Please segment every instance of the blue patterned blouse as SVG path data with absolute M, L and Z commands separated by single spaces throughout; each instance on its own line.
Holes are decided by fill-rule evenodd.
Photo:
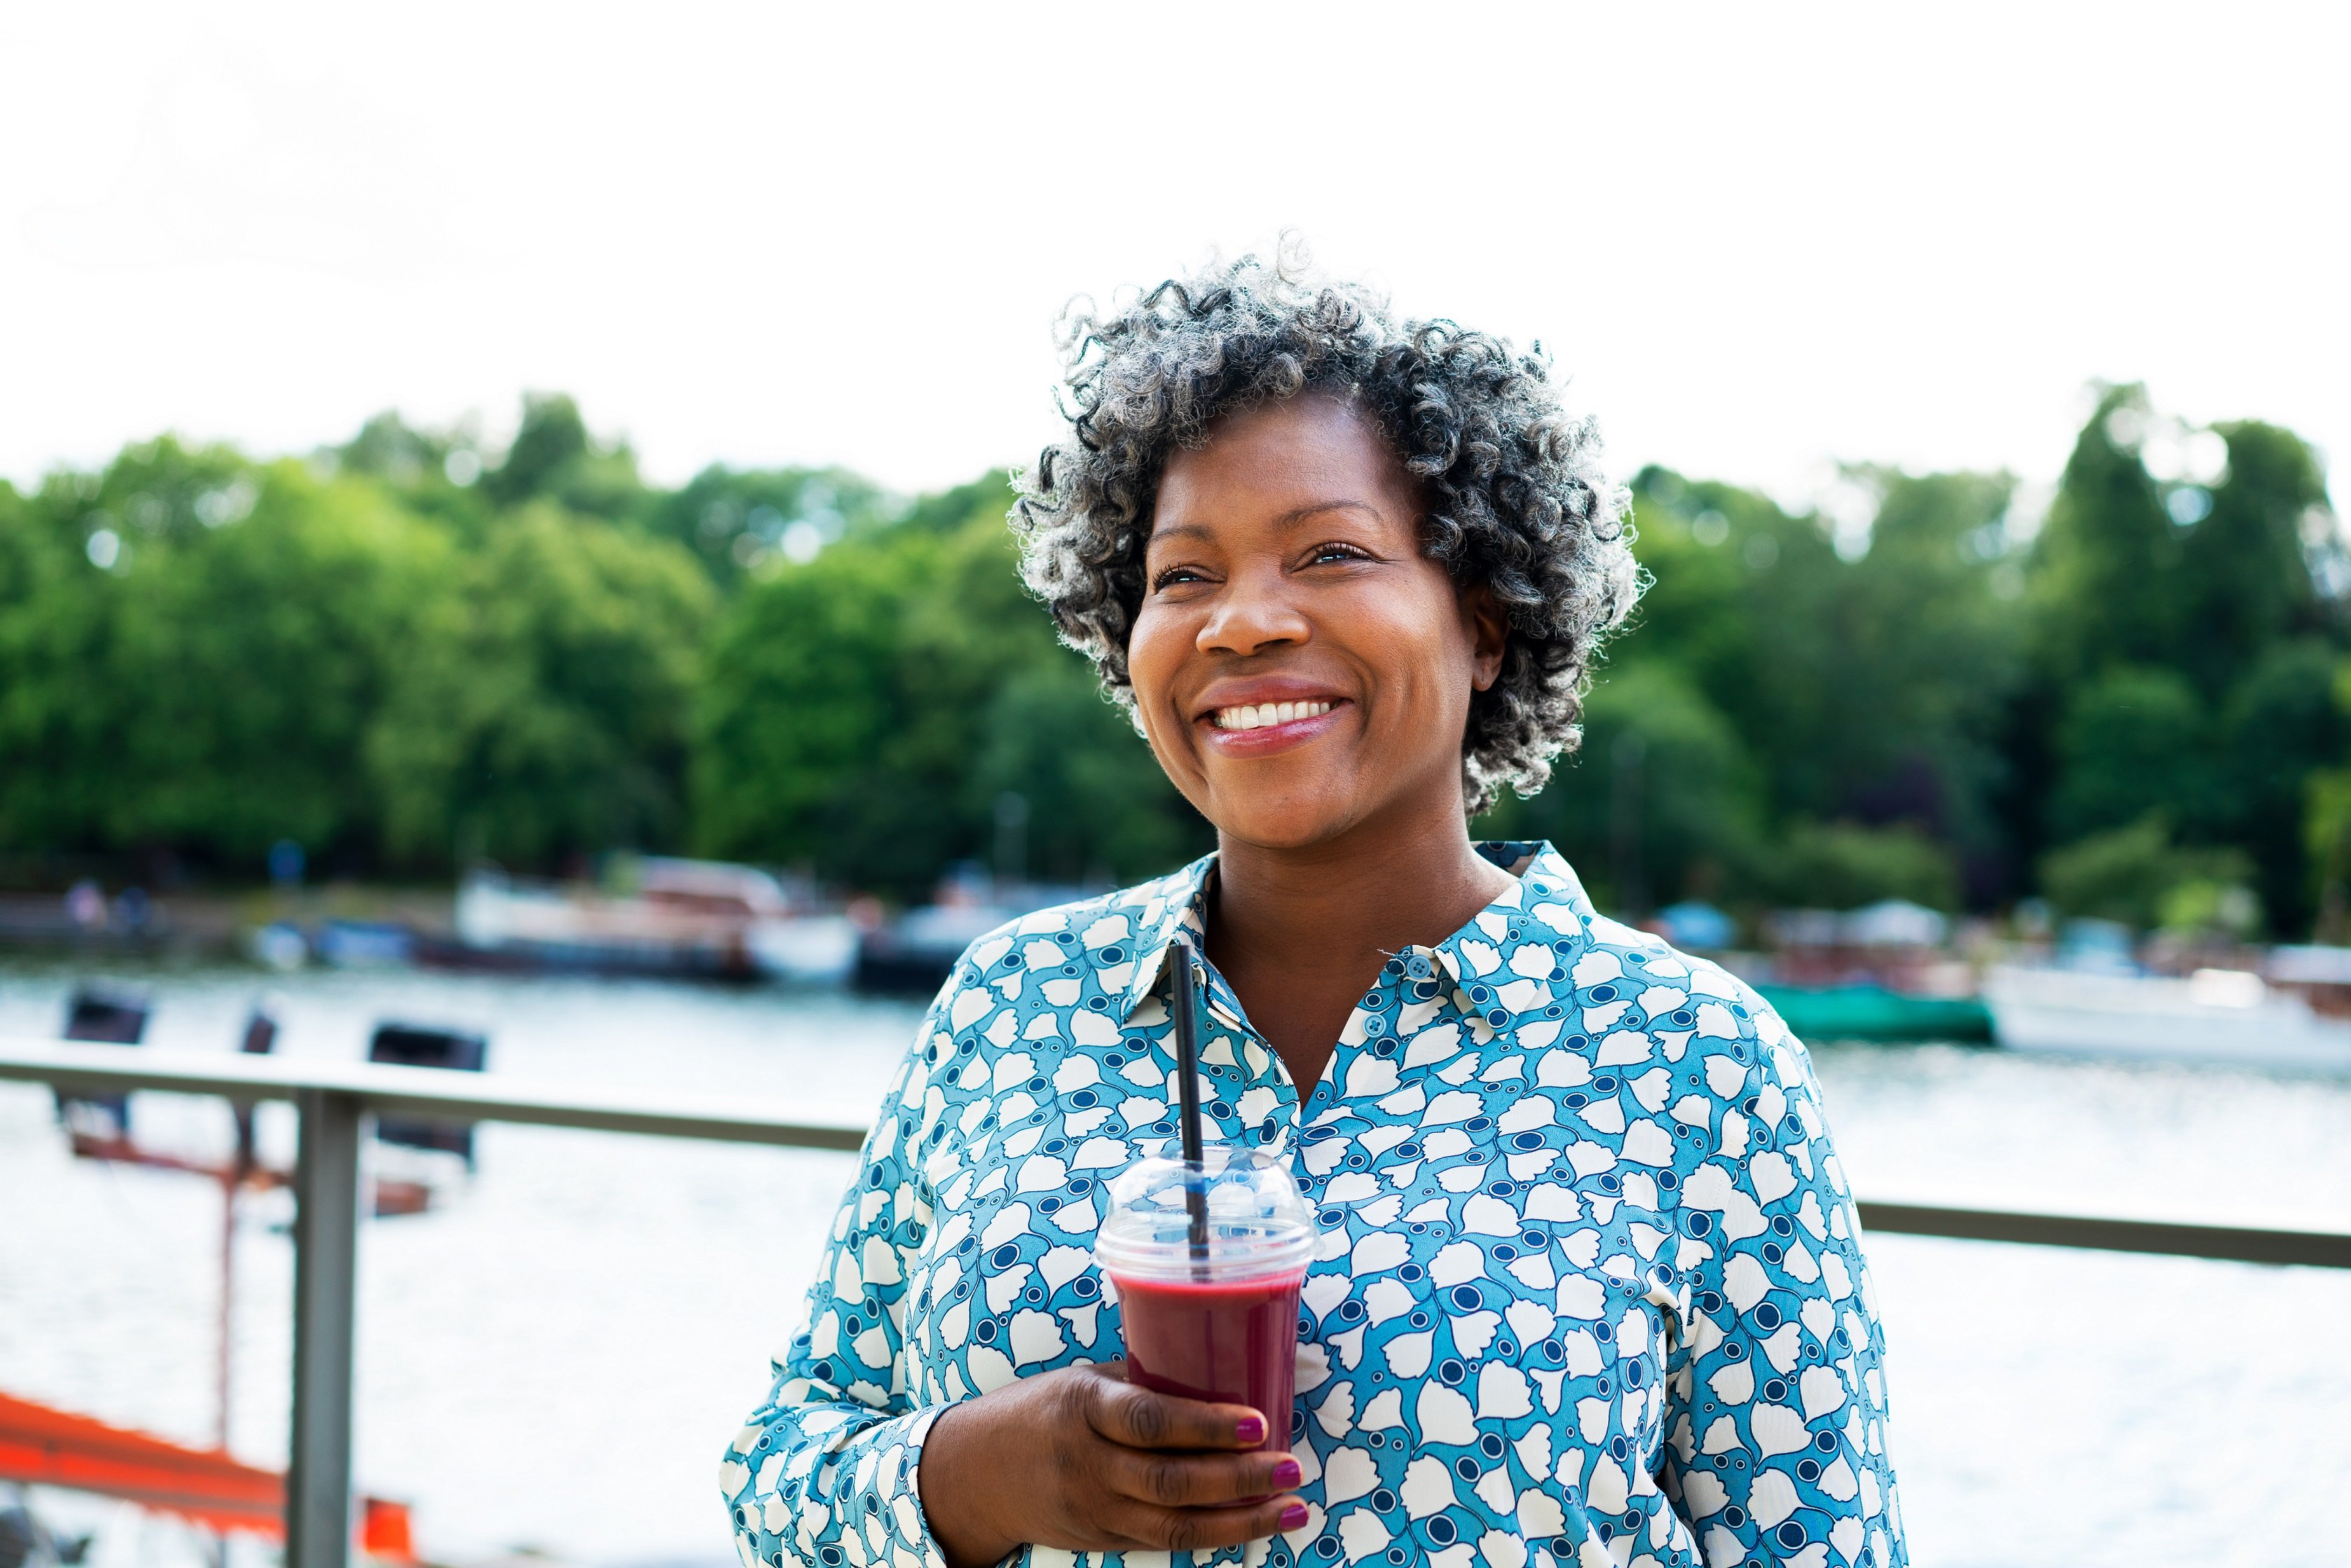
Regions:
M 1213 973 L 1204 1023 L 1202 1101 L 1216 1138 L 1282 1149 L 1324 1232 L 1303 1291 L 1297 1406 L 1290 1415 L 1311 1517 L 1299 1531 L 1217 1555 L 1246 1563 L 1524 1568 L 1770 1563 L 1896 1568 L 1907 1561 L 1886 1446 L 1881 1331 L 1845 1181 L 1831 1147 L 1807 1054 L 1767 1006 L 1727 973 L 1596 914 L 1566 862 L 1546 844 L 1483 845 L 1518 881 L 1445 943 L 1396 953 L 1350 1017 L 1327 1071 L 1304 1099 Z M 745 1565 L 945 1564 L 921 1509 L 916 1473 L 925 1432 L 945 1406 L 1029 1374 L 1120 1354 L 1119 1316 L 1090 1260 L 1109 1177 L 1174 1134 L 1173 1054 L 1161 960 L 1179 925 L 1197 937 L 1211 857 L 1155 883 L 1025 917 L 972 946 L 935 1002 L 882 1109 L 770 1395 L 731 1445 L 721 1476 Z M 1085 1554 L 1032 1547 L 1029 1563 L 1073 1564 Z

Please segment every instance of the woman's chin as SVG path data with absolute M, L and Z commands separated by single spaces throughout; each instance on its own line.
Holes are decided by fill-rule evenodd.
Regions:
M 1301 851 L 1339 839 L 1364 819 L 1364 803 L 1348 793 L 1307 789 L 1272 793 L 1256 790 L 1220 795 L 1207 814 L 1224 840 L 1264 850 Z

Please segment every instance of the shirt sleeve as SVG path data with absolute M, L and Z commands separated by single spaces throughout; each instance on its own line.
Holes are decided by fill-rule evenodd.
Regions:
M 774 1385 L 723 1457 L 719 1479 L 745 1568 L 835 1568 L 885 1563 L 900 1568 L 947 1568 L 921 1508 L 917 1477 L 924 1437 L 944 1406 L 916 1407 L 908 1396 L 905 1299 L 909 1265 L 930 1218 L 908 1145 L 926 1085 L 925 1050 L 945 1016 L 946 993 L 924 1023 L 864 1144 L 855 1178 L 837 1212 L 797 1333 L 773 1365 Z
M 1677 1368 L 1668 1368 L 1672 1396 L 1664 1478 L 1668 1495 L 1690 1525 L 1708 1568 L 1761 1562 L 1897 1568 L 1907 1561 L 1886 1437 L 1883 1336 L 1873 1287 L 1860 1249 L 1857 1218 L 1830 1141 L 1808 1055 L 1767 1006 L 1750 993 L 1744 998 L 1751 1027 L 1737 1040 L 1714 1040 L 1703 1069 L 1721 1097 L 1719 1124 L 1708 1155 L 1683 1182 L 1684 1258 L 1696 1260 Z

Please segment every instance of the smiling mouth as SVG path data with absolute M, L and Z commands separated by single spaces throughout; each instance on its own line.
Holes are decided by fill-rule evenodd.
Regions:
M 1243 705 L 1215 709 L 1211 715 L 1211 721 L 1217 729 L 1236 731 L 1263 728 L 1329 713 L 1334 705 L 1329 701 L 1309 701 Z

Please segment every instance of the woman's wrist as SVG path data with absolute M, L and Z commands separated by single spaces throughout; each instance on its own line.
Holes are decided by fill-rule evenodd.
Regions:
M 917 1494 L 927 1527 L 951 1568 L 987 1568 L 1010 1553 L 1021 1542 L 1007 1533 L 991 1514 L 1008 1490 L 1002 1484 L 1002 1461 L 990 1395 L 951 1405 L 934 1420 L 922 1445 L 916 1477 Z

